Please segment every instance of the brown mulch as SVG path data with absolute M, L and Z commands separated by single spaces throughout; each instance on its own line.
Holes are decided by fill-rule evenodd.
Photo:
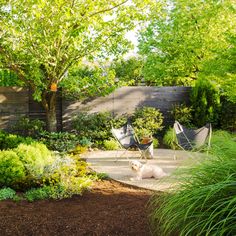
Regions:
M 95 183 L 91 190 L 84 193 L 83 196 L 75 196 L 69 199 L 57 200 L 43 200 L 30 203 L 26 201 L 14 202 L 9 200 L 0 202 L 0 235 L 3 236 L 7 235 L 16 236 L 30 235 L 34 236 L 41 235 L 59 236 L 76 235 L 99 235 L 103 236 L 124 235 L 146 236 L 151 235 L 148 223 L 147 210 L 146 205 L 150 197 L 154 193 L 151 191 L 132 187 L 110 180 L 103 180 Z

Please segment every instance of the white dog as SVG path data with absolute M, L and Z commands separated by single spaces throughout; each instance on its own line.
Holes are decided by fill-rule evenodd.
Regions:
M 145 178 L 152 178 L 152 177 L 156 179 L 161 178 L 168 175 L 160 168 L 160 167 L 152 165 L 142 164 L 141 162 L 134 160 L 135 161 L 130 161 L 130 165 L 132 170 L 136 172 L 136 177 L 134 178 L 129 179 L 132 180 L 141 180 Z

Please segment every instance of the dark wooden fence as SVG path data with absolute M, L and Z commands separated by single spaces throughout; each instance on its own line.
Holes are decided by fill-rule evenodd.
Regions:
M 8 129 L 21 117 L 29 114 L 29 108 L 28 104 L 29 100 L 28 101 L 29 94 L 28 90 L 24 88 L 10 87 L 0 87 L 0 115 L 1 113 L 0 120 L 0 128 L 3 129 Z
M 189 103 L 189 95 L 191 88 L 189 87 L 150 87 L 139 86 L 135 87 L 123 87 L 118 89 L 113 93 L 105 97 L 100 97 L 88 102 L 72 101 L 68 101 L 58 96 L 57 107 L 58 130 L 70 130 L 73 117 L 81 111 L 87 111 L 91 113 L 98 112 L 107 111 L 111 112 L 115 115 L 130 114 L 138 107 L 149 106 L 159 108 L 164 115 L 165 119 L 165 124 L 171 124 L 173 121 L 169 113 L 173 105 L 179 103 Z M 33 101 L 31 92 L 27 89 L 14 87 L 0 87 L 0 129 L 9 129 L 20 117 L 25 116 L 35 119 L 35 118 L 45 120 L 45 112 L 40 104 L 34 101 Z
M 33 100 L 32 92 L 28 88 L 10 87 L 0 87 L 0 129 L 10 130 L 13 125 L 22 117 L 28 117 L 31 119 L 39 119 L 45 122 L 46 118 L 46 114 L 41 104 Z M 62 100 L 60 95 L 58 93 L 57 104 L 57 108 L 56 108 L 58 124 L 58 130 L 62 130 Z

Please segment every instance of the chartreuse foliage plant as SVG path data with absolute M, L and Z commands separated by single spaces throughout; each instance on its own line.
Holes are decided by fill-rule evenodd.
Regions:
M 172 107 L 171 114 L 174 120 L 175 120 L 179 122 L 183 125 L 188 127 L 191 126 L 192 120 L 192 113 L 193 111 L 191 107 L 183 103 L 184 104 L 177 104 Z
M 30 145 L 20 144 L 15 150 L 15 151 L 23 164 L 25 169 L 28 174 L 34 178 L 39 178 L 40 175 L 42 175 L 45 166 L 51 164 L 53 160 L 52 153 L 47 148 L 44 144 L 38 143 L 35 142 Z
M 69 156 L 55 156 L 54 162 L 50 165 L 47 166 L 44 172 L 43 179 L 43 185 L 38 188 L 32 188 L 28 190 L 25 194 L 27 200 L 31 201 L 49 198 L 56 199 L 68 198 L 75 194 L 81 195 L 83 191 L 91 186 L 93 180 L 96 179 L 96 175 L 92 173 L 88 170 L 86 162 L 80 160 Z
M 105 140 L 103 143 L 105 149 L 108 150 L 116 150 L 120 148 L 119 144 L 118 143 L 115 139 L 110 138 L 109 140 Z
M 30 201 L 49 198 L 56 199 L 68 198 L 75 194 L 80 194 L 92 184 L 92 181 L 98 179 L 97 175 L 89 170 L 86 162 L 80 160 L 78 156 L 68 156 L 49 151 L 45 145 L 36 142 L 29 145 L 21 144 L 17 148 L 10 150 L 4 150 L 0 151 L 0 189 L 0 201 L 8 198 L 17 199 L 17 197 L 13 194 L 15 190 L 25 192 L 24 197 Z
M 197 162 L 192 166 L 177 172 L 175 177 L 179 179 L 180 183 L 179 187 L 172 192 L 152 197 L 150 205 L 152 211 L 151 216 L 151 220 L 154 232 L 158 235 L 179 235 L 183 236 L 194 235 L 236 235 L 236 226 L 235 222 L 236 216 L 236 144 L 229 135 L 225 135 L 213 140 L 210 156 Z
M 44 168 L 49 165 L 53 162 L 53 157 L 51 152 L 47 148 L 44 144 L 34 142 L 30 145 L 24 144 L 20 144 L 17 148 L 10 150 L 6 150 L 0 151 L 0 186 L 4 186 L 11 187 L 15 189 L 23 189 L 27 188 L 32 185 L 37 185 L 42 183 L 42 177 L 44 172 Z
M 131 118 L 132 124 L 138 137 L 141 138 L 145 136 L 152 136 L 162 129 L 163 127 L 162 122 L 163 124 L 163 116 L 159 109 L 158 109 L 151 107 L 142 107 L 144 108 L 140 108 L 136 109 L 136 110 Z
M 25 171 L 24 165 L 15 151 L 11 150 L 3 150 L 5 151 L 0 151 L 0 177 L 1 175 L 0 181 L 0 185 L 1 187 L 4 186 L 14 187 L 15 185 L 16 184 L 26 179 L 26 175 L 27 175 Z
M 92 183 L 92 179 L 88 177 L 78 177 L 76 178 L 69 179 L 70 182 L 64 183 L 66 182 L 61 182 L 54 185 L 45 185 L 39 188 L 33 188 L 29 190 L 25 193 L 25 197 L 28 201 L 32 202 L 36 200 L 40 200 L 52 198 L 50 199 L 59 199 L 68 198 L 74 195 L 74 194 L 81 195 L 84 190 L 90 187 Z

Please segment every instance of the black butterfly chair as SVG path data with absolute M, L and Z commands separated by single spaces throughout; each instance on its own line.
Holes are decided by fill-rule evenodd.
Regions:
M 212 129 L 211 124 L 207 124 L 204 126 L 198 129 L 191 129 L 187 128 L 182 125 L 177 121 L 175 121 L 173 131 L 174 129 L 174 134 L 176 137 L 177 143 L 176 143 L 182 150 L 191 151 L 200 151 L 205 148 L 207 144 L 207 154 L 210 147 L 211 137 L 212 133 Z
M 151 150 L 153 141 L 151 141 L 147 143 L 144 144 L 140 143 L 136 135 L 135 134 L 133 127 L 129 124 L 127 124 L 118 129 L 114 128 L 113 127 L 111 131 L 113 135 L 118 142 L 121 148 L 125 149 L 124 153 L 123 154 L 119 156 L 122 157 L 126 152 L 126 151 L 132 148 L 136 148 L 139 150 L 140 154 L 140 159 L 143 158 L 147 159 L 147 156 L 150 156 L 150 158 L 153 158 L 153 154 Z M 117 162 L 118 158 L 116 155 L 116 160 Z M 125 157 L 128 159 L 129 159 L 127 156 Z

